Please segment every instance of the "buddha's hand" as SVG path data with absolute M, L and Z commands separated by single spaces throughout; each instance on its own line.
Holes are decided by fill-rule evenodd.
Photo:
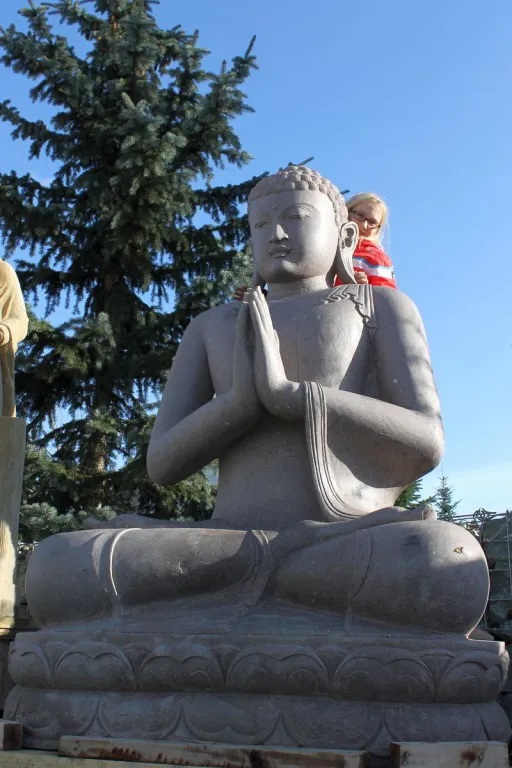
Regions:
M 254 378 L 258 395 L 265 408 L 274 416 L 291 421 L 303 418 L 304 409 L 303 398 L 303 391 L 300 383 L 291 381 L 287 378 L 280 352 L 278 336 L 274 329 L 268 305 L 260 288 L 258 286 L 250 295 L 249 303 L 254 331 L 255 342 L 254 357 Z
M 242 408 L 247 415 L 252 413 L 256 415 L 260 412 L 261 406 L 256 389 L 254 378 L 249 336 L 250 326 L 250 312 L 248 303 L 242 302 L 239 314 L 233 360 L 233 379 L 232 396 L 235 407 Z

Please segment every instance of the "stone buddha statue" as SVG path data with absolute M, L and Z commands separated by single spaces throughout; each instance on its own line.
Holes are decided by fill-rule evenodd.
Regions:
M 407 511 L 393 506 L 400 490 L 438 465 L 443 451 L 443 429 L 425 334 L 418 310 L 407 296 L 395 290 L 356 284 L 351 260 L 358 234 L 337 188 L 309 168 L 292 166 L 257 183 L 248 200 L 255 273 L 252 287 L 243 302 L 212 308 L 187 327 L 168 379 L 149 446 L 147 471 L 156 483 L 174 485 L 218 457 L 219 479 L 216 507 L 211 521 L 192 524 L 125 515 L 110 523 L 89 522 L 89 530 L 54 536 L 41 543 L 30 561 L 26 591 L 30 609 L 43 630 L 18 638 L 11 651 L 10 672 L 17 685 L 9 697 L 4 716 L 24 722 L 28 746 L 53 748 L 62 733 L 365 749 L 384 757 L 390 741 L 507 739 L 508 719 L 494 701 L 506 671 L 507 657 L 500 643 L 467 640 L 487 605 L 488 575 L 484 554 L 475 538 L 461 527 L 436 520 L 429 506 Z M 335 273 L 345 284 L 333 288 Z M 269 285 L 266 300 L 260 284 Z

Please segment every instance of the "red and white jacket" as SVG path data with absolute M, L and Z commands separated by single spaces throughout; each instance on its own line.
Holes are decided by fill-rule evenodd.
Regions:
M 353 262 L 354 270 L 364 272 L 367 276 L 369 285 L 397 288 L 392 261 L 382 248 L 377 242 L 367 239 L 361 238 L 358 243 L 353 255 Z M 340 279 L 336 277 L 334 285 L 338 285 L 342 284 Z

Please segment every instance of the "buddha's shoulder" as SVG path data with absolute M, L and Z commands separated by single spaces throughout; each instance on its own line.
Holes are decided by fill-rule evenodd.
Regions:
M 398 316 L 414 316 L 418 315 L 418 310 L 414 302 L 409 296 L 402 292 L 392 288 L 381 286 L 373 286 L 372 290 L 374 307 L 377 315 L 384 313 L 391 313 Z
M 222 324 L 227 321 L 236 322 L 242 304 L 239 302 L 234 302 L 226 304 L 215 306 L 201 313 L 194 318 L 189 325 L 189 328 L 199 331 L 210 328 L 213 326 Z

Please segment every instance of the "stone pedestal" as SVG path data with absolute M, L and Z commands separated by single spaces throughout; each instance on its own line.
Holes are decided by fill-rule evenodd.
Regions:
M 202 605 L 193 601 L 132 611 L 112 618 L 47 629 L 19 636 L 11 649 L 10 672 L 16 686 L 9 695 L 4 716 L 24 723 L 26 748 L 56 750 L 62 735 L 168 741 L 190 741 L 346 750 L 366 750 L 375 758 L 387 758 L 391 741 L 452 741 L 455 734 L 460 741 L 507 741 L 510 731 L 507 717 L 495 700 L 506 673 L 508 660 L 502 644 L 440 633 L 423 633 L 401 630 L 361 621 L 346 622 L 339 617 L 319 610 L 290 608 L 285 602 L 268 598 L 241 613 L 236 604 Z
M 7 628 L 14 625 L 16 600 L 15 595 L 15 574 L 19 519 L 25 454 L 26 426 L 24 419 L 0 417 L 0 628 Z

